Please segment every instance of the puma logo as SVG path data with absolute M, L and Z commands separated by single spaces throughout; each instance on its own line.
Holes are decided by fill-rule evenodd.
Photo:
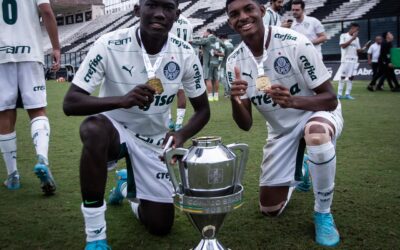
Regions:
M 127 71 L 127 73 L 128 71 L 131 77 L 132 77 L 132 71 L 134 67 L 133 65 L 129 70 L 126 66 L 123 66 L 122 69 Z
M 242 72 L 243 77 L 244 76 L 247 76 L 251 78 L 252 79 L 253 79 L 252 75 L 252 71 L 249 73 Z

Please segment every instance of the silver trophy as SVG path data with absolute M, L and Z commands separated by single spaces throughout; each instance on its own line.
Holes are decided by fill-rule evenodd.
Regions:
M 165 158 L 170 176 L 172 182 L 175 190 L 174 203 L 177 208 L 186 213 L 192 223 L 201 232 L 202 240 L 193 250 L 206 250 L 227 249 L 215 238 L 222 225 L 225 218 L 228 213 L 242 205 L 243 189 L 241 183 L 244 173 L 245 166 L 248 158 L 248 145 L 244 144 L 232 144 L 225 146 L 221 143 L 221 137 L 201 137 L 192 140 L 192 146 L 188 149 L 181 148 L 169 149 L 165 152 Z M 179 157 L 179 167 L 175 173 L 173 165 L 171 165 L 171 159 L 176 156 Z M 176 173 L 178 171 L 180 177 L 179 182 Z M 238 152 L 240 157 L 234 154 Z

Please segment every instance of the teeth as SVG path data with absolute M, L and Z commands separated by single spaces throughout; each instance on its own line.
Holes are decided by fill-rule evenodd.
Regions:
M 252 24 L 251 23 L 249 24 L 244 25 L 243 24 L 242 29 L 249 29 L 250 28 Z

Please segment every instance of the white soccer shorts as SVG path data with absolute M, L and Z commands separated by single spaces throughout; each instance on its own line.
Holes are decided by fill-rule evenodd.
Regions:
M 355 62 L 342 62 L 340 67 L 341 69 L 341 77 L 351 77 L 357 74 L 357 70 L 359 65 L 359 63 Z
M 129 157 L 131 162 L 134 180 L 133 186 L 134 186 L 136 194 L 136 198 L 163 203 L 172 203 L 173 187 L 169 177 L 168 171 L 165 163 L 160 160 L 159 157 L 162 153 L 162 148 L 146 144 L 135 137 L 134 133 L 112 118 L 104 114 L 102 114 L 110 120 L 119 133 L 121 144 L 125 143 L 128 150 Z
M 260 186 L 295 186 L 300 180 L 303 161 L 302 163 L 305 147 L 305 143 L 302 139 L 304 136 L 304 128 L 308 120 L 315 117 L 321 117 L 327 119 L 334 125 L 336 133 L 333 142 L 336 143 L 336 139 L 340 136 L 343 128 L 343 120 L 340 101 L 337 108 L 333 112 L 321 111 L 315 112 L 310 115 L 304 117 L 292 131 L 278 138 L 269 138 L 263 149 L 263 160 L 261 165 Z
M 43 65 L 38 62 L 12 62 L 0 64 L 0 89 L 1 87 L 0 96 L 0 111 L 15 109 L 18 96 L 18 89 L 20 92 L 23 104 L 25 109 L 33 109 L 47 106 L 46 95 L 46 83 L 44 77 L 44 72 Z

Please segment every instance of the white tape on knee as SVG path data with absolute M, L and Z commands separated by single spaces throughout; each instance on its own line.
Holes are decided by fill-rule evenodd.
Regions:
M 331 133 L 333 136 L 333 129 L 327 124 L 322 122 L 316 121 L 311 121 L 306 124 L 305 129 L 305 134 L 304 138 L 305 140 L 307 145 L 311 145 L 312 146 L 324 144 L 331 141 Z M 310 130 L 311 126 L 319 126 L 323 128 L 325 132 L 323 133 L 310 133 Z

